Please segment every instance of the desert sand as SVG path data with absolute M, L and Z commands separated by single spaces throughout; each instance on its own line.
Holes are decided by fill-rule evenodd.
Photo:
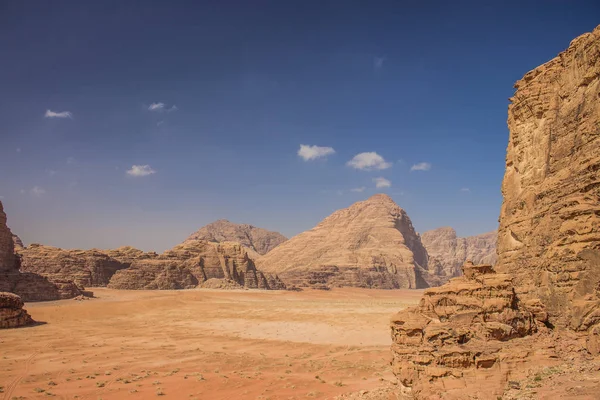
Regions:
M 283 399 L 330 398 L 344 393 L 375 389 L 394 379 L 389 367 L 390 351 L 389 319 L 392 314 L 418 301 L 423 291 L 398 290 L 394 291 L 350 288 L 327 291 L 307 290 L 302 292 L 237 290 L 225 291 L 198 289 L 182 291 L 126 291 L 96 288 L 94 299 L 81 301 L 67 300 L 39 303 L 27 303 L 25 308 L 40 325 L 4 331 L 0 334 L 0 399 L 37 399 L 53 397 L 61 399 L 144 399 L 158 397 L 178 399 Z

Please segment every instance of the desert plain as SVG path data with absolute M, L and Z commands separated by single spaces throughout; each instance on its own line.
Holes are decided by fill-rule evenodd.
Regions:
M 3 331 L 0 337 L 0 399 L 88 399 L 92 400 L 165 398 L 180 399 L 323 399 L 357 391 L 375 389 L 394 380 L 389 366 L 391 338 L 389 332 L 389 316 L 401 309 L 418 302 L 422 294 L 420 290 L 380 290 L 347 288 L 324 291 L 307 289 L 301 292 L 197 289 L 181 291 L 129 291 L 94 288 L 95 298 L 81 301 L 64 300 L 26 304 L 26 308 L 39 325 Z

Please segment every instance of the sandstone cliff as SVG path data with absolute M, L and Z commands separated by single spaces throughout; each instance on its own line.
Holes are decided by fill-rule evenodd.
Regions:
M 159 255 L 148 257 L 130 250 L 121 252 L 137 256 L 131 263 L 129 268 L 118 271 L 112 278 L 108 286 L 112 288 L 123 289 L 183 289 L 196 287 L 210 279 L 232 280 L 242 287 L 254 289 L 285 289 L 285 285 L 274 275 L 264 274 L 256 269 L 254 263 L 242 245 L 230 242 L 216 243 L 197 239 L 187 241 Z
M 287 238 L 279 233 L 256 227 L 246 224 L 238 224 L 222 219 L 209 224 L 203 227 L 199 230 L 188 237 L 185 242 L 190 241 L 200 240 L 219 243 L 222 242 L 236 242 L 260 255 L 264 255 L 275 247 L 287 240 Z
M 16 250 L 21 257 L 21 271 L 35 273 L 46 277 L 52 280 L 70 280 L 83 287 L 106 286 L 114 273 L 128 266 L 97 250 L 68 250 L 36 244 L 32 244 L 26 248 Z
M 337 211 L 325 219 L 315 227 L 288 240 L 257 260 L 258 268 L 262 271 L 278 274 L 287 284 L 303 287 L 312 287 L 323 288 L 341 286 L 350 286 L 391 289 L 396 288 L 420 288 L 428 286 L 427 253 L 406 212 L 396 205 L 388 195 L 377 194 L 365 201 L 358 202 L 347 208 Z
M 23 248 L 24 246 L 24 245 L 21 239 L 17 235 L 13 234 L 12 233 L 12 237 L 15 250 L 16 249 Z
M 24 301 L 41 301 L 71 298 L 82 294 L 81 290 L 72 281 L 59 279 L 54 282 L 38 274 L 32 273 L 20 273 L 21 258 L 15 254 L 14 249 L 13 235 L 6 224 L 6 215 L 4 211 L 2 203 L 0 201 L 0 292 L 9 292 L 17 294 Z
M 481 399 L 526 398 L 519 394 L 513 396 L 509 391 L 521 388 L 519 382 L 545 366 L 559 366 L 576 381 L 580 372 L 589 366 L 597 368 L 600 352 L 600 183 L 600 101 L 600 25 L 591 33 L 585 34 L 572 41 L 568 49 L 556 58 L 530 72 L 514 86 L 517 90 L 509 107 L 508 123 L 510 134 L 506 160 L 506 171 L 502 187 L 504 200 L 500 215 L 497 272 L 489 265 L 465 265 L 465 276 L 452 279 L 442 287 L 426 291 L 419 306 L 402 311 L 392 319 L 393 369 L 403 387 L 411 388 L 416 398 Z M 554 391 L 555 398 L 576 398 L 577 390 L 557 385 Z
M 31 324 L 33 321 L 30 315 L 23 308 L 24 304 L 20 297 L 12 293 L 4 292 L 0 292 L 0 329 L 14 328 Z
M 430 271 L 438 278 L 441 285 L 446 282 L 451 278 L 461 275 L 461 266 L 467 261 L 471 261 L 476 264 L 489 264 L 494 265 L 497 259 L 496 250 L 497 232 L 491 232 L 479 235 L 462 238 L 457 237 L 456 231 L 450 227 L 444 227 L 424 232 L 421 236 L 422 242 L 426 249 L 429 256 L 428 262 Z

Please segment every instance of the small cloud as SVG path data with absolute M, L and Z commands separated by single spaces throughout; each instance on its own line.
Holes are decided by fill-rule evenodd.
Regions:
M 373 65 L 375 70 L 378 70 L 382 68 L 385 61 L 386 61 L 386 57 L 374 57 L 373 61 Z
M 17 148 L 16 151 L 17 153 L 21 153 L 22 149 L 21 151 L 21 148 Z
M 165 121 L 163 120 L 159 121 L 158 121 L 156 125 L 159 126 L 163 125 Z
M 351 159 L 347 164 L 347 165 L 356 169 L 365 170 L 381 170 L 389 168 L 392 166 L 392 163 L 386 162 L 384 158 L 375 152 L 364 152 L 358 154 Z
M 70 165 L 75 164 L 76 161 L 74 157 L 68 157 L 66 161 L 66 163 Z
M 414 164 L 415 165 L 411 166 L 410 171 L 428 171 L 430 170 L 432 166 L 430 163 L 426 162 L 420 162 L 422 163 Z
M 376 185 L 376 188 L 387 188 L 391 187 L 391 183 L 389 180 L 382 177 L 378 177 L 373 179 L 373 183 L 374 181 Z
M 149 165 L 133 165 L 130 169 L 126 171 L 126 174 L 130 176 L 137 177 L 141 177 L 150 175 L 156 173 L 156 171 L 152 169 Z
M 464 187 L 459 190 L 462 192 L 471 192 L 470 188 Z
M 148 108 L 149 111 L 160 111 L 164 110 L 165 106 L 165 104 L 161 102 L 156 102 L 158 103 L 152 103 Z
M 26 193 L 25 189 L 21 189 L 20 192 L 21 194 L 25 194 Z
M 360 187 L 351 189 L 352 192 L 362 193 L 363 192 L 366 190 L 366 187 L 362 186 L 364 187 Z
M 172 106 L 172 107 L 167 110 L 167 112 L 173 112 L 178 110 L 178 107 L 175 105 Z
M 339 196 L 343 195 L 343 191 L 342 190 L 338 190 L 337 189 L 336 194 Z
M 38 186 L 34 186 L 30 191 L 31 194 L 36 197 L 40 197 L 46 193 L 46 191 L 42 188 Z
M 45 172 L 49 173 L 47 174 L 52 177 L 53 176 L 57 174 L 57 171 L 56 170 L 52 170 L 50 169 Z
M 305 145 L 301 144 L 297 154 L 306 161 L 313 160 L 318 158 L 322 158 L 335 153 L 335 150 L 331 147 L 324 147 L 313 145 Z
M 73 118 L 72 113 L 69 111 L 57 112 L 51 111 L 49 108 L 45 113 L 44 117 L 47 118 Z

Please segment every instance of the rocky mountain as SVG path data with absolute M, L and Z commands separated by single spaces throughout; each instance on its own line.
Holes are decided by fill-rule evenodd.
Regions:
M 71 280 L 82 287 L 106 286 L 114 273 L 119 270 L 129 266 L 97 250 L 68 250 L 36 244 L 32 244 L 25 248 L 16 249 L 21 258 L 21 271 L 35 273 L 46 277 L 52 280 Z
M 10 292 L 18 295 L 24 301 L 36 301 L 55 300 L 75 297 L 82 294 L 81 288 L 77 287 L 73 281 L 61 279 L 52 280 L 35 273 L 20 272 L 21 259 L 14 251 L 13 235 L 6 224 L 7 220 L 1 201 L 0 203 L 0 292 Z
M 461 267 L 467 261 L 471 261 L 476 264 L 489 264 L 494 265 L 496 262 L 496 250 L 497 232 L 495 231 L 479 235 L 462 238 L 457 237 L 456 231 L 450 227 L 443 227 L 424 232 L 421 236 L 421 240 L 426 249 L 429 256 L 429 270 L 440 279 L 440 284 L 447 282 L 451 278 L 461 275 Z
M 236 224 L 224 219 L 221 219 L 207 225 L 198 230 L 187 238 L 185 242 L 200 240 L 219 243 L 222 242 L 236 242 L 262 256 L 288 239 L 279 233 L 256 227 L 246 224 Z
M 569 372 L 571 381 L 578 380 L 582 370 L 600 356 L 600 127 L 600 25 L 594 31 L 578 37 L 557 57 L 528 73 L 515 86 L 516 90 L 508 110 L 509 143 L 507 151 L 498 242 L 498 260 L 496 267 L 464 265 L 464 277 L 452 279 L 442 287 L 427 290 L 418 306 L 403 310 L 391 320 L 392 336 L 393 370 L 402 385 L 418 399 L 432 398 L 461 399 L 475 397 L 482 399 L 504 398 L 507 390 L 521 387 L 519 382 L 535 382 L 531 372 L 541 374 L 544 366 L 564 366 L 560 374 Z M 556 384 L 556 397 L 571 398 L 577 391 L 560 394 L 561 386 Z
M 186 241 L 159 255 L 142 253 L 131 248 L 122 248 L 120 254 L 112 253 L 123 261 L 126 257 L 131 256 L 129 268 L 116 272 L 109 282 L 109 287 L 119 289 L 183 289 L 196 287 L 207 281 L 216 279 L 233 281 L 242 287 L 256 289 L 285 289 L 285 285 L 275 275 L 265 274 L 257 270 L 252 259 L 248 255 L 246 249 L 238 243 L 228 242 L 217 243 L 196 239 Z
M 263 271 L 276 274 L 288 284 L 303 287 L 326 288 L 340 286 L 350 286 L 374 288 L 418 288 L 427 287 L 429 278 L 426 251 L 407 214 L 386 194 L 377 194 L 367 200 L 356 203 L 349 207 L 335 212 L 313 228 L 288 240 L 257 260 L 258 268 Z

